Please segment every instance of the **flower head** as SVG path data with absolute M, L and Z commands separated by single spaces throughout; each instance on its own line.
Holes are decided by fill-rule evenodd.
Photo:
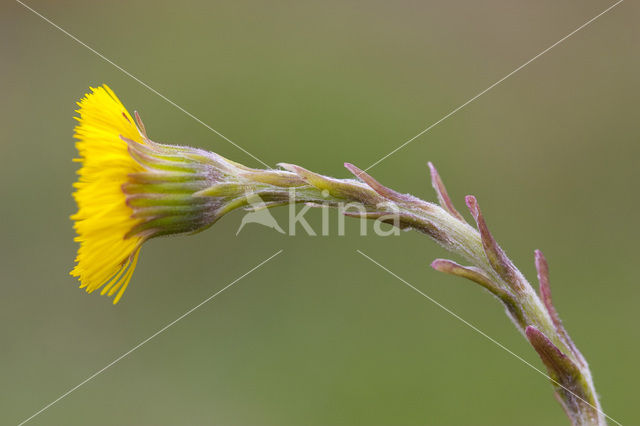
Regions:
M 115 295 L 114 304 L 120 300 L 133 274 L 142 243 L 155 236 L 198 231 L 210 225 L 223 214 L 228 198 L 214 197 L 198 197 L 195 193 L 216 184 L 222 177 L 235 175 L 236 167 L 217 155 L 191 148 L 158 144 L 148 139 L 144 127 L 137 114 L 135 121 L 110 88 L 105 85 L 94 89 L 80 101 L 75 133 L 81 166 L 73 194 L 78 206 L 77 214 L 71 215 L 80 245 L 76 259 L 77 264 L 70 274 L 79 278 L 81 287 L 89 293 L 101 288 L 101 294 Z

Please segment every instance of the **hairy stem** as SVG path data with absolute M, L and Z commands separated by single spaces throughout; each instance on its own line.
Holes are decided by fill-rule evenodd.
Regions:
M 225 169 L 227 179 L 195 194 L 200 197 L 216 197 L 227 200 L 219 216 L 238 207 L 251 205 L 251 197 L 259 197 L 264 208 L 293 203 L 306 203 L 315 206 L 330 206 L 340 208 L 344 215 L 382 221 L 404 229 L 410 228 L 426 234 L 446 249 L 466 260 L 471 265 L 463 266 L 447 259 L 438 259 L 431 265 L 437 270 L 469 279 L 481 285 L 497 297 L 516 326 L 538 353 L 546 367 L 557 397 L 573 425 L 606 425 L 605 417 L 601 410 L 587 363 L 565 330 L 551 301 L 546 259 L 536 250 L 536 264 L 540 286 L 540 296 L 509 259 L 490 233 L 474 196 L 467 196 L 465 200 L 476 226 L 471 226 L 455 208 L 435 168 L 430 164 L 432 181 L 440 205 L 421 200 L 409 194 L 401 194 L 382 185 L 365 172 L 350 164 L 344 165 L 357 179 L 337 179 L 320 175 L 293 164 L 279 164 L 284 170 L 257 170 L 230 162 L 233 167 Z M 216 162 L 229 161 L 216 156 Z

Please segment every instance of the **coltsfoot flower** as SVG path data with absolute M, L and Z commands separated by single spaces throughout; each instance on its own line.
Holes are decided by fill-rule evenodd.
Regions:
M 110 88 L 106 86 L 95 88 L 80 101 L 75 134 L 80 163 L 74 196 L 78 206 L 77 214 L 71 215 L 80 245 L 76 259 L 77 264 L 70 274 L 79 278 L 81 287 L 90 293 L 101 288 L 101 294 L 115 295 L 114 304 L 120 300 L 130 281 L 143 243 L 156 236 L 200 231 L 210 225 L 234 205 L 233 200 L 243 194 L 243 187 L 232 183 L 243 167 L 214 154 L 192 148 L 159 144 L 149 140 L 138 113 L 132 117 Z M 215 185 L 226 188 L 228 196 L 202 197 L 194 194 Z
M 95 89 L 79 102 L 79 123 L 75 135 L 82 165 L 74 194 L 79 210 L 73 217 L 80 245 L 72 275 L 77 276 L 88 293 L 101 288 L 101 294 L 115 295 L 114 304 L 120 300 L 131 279 L 142 244 L 155 236 L 198 232 L 211 225 L 226 213 L 250 203 L 250 199 L 260 198 L 262 207 L 271 207 L 294 202 L 337 207 L 357 203 L 357 212 L 342 210 L 345 215 L 382 221 L 402 229 L 413 229 L 426 234 L 447 249 L 468 261 L 468 267 L 447 259 L 438 259 L 431 264 L 436 270 L 470 279 L 497 296 L 516 326 L 526 337 L 544 362 L 560 402 L 574 425 L 606 425 L 587 363 L 565 330 L 551 301 L 547 263 L 541 253 L 536 251 L 536 266 L 540 283 L 539 295 L 514 265 L 490 233 L 475 196 L 464 198 L 477 227 L 471 226 L 455 208 L 436 170 L 430 163 L 432 182 L 439 201 L 439 205 L 385 187 L 364 171 L 348 163 L 344 165 L 357 179 L 337 179 L 321 175 L 292 164 L 281 163 L 282 170 L 249 168 L 211 152 L 188 147 L 159 144 L 150 140 L 138 114 L 133 118 L 107 85 Z

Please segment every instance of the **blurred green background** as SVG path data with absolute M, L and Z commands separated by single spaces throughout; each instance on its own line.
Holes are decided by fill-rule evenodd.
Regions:
M 359 237 L 357 221 L 347 221 L 347 237 L 286 236 L 251 223 L 236 237 L 242 214 L 232 213 L 202 235 L 155 240 L 146 245 L 128 291 L 117 307 L 104 297 L 84 294 L 70 275 L 76 248 L 70 216 L 76 209 L 70 194 L 76 171 L 72 135 L 75 102 L 93 85 L 109 83 L 130 110 L 140 110 L 153 140 L 202 147 L 255 167 L 258 163 L 20 5 L 9 0 L 0 6 L 0 124 L 2 128 L 0 180 L 0 343 L 0 424 L 17 424 L 281 248 L 285 252 L 29 422 L 40 425 L 562 425 L 567 422 L 547 380 L 356 253 L 359 248 L 541 369 L 542 362 L 506 318 L 499 304 L 476 285 L 430 270 L 429 261 L 448 254 L 421 234 L 407 232 L 396 238 Z M 30 0 L 28 4 L 269 164 L 292 162 L 331 176 L 347 177 L 344 160 L 366 167 L 612 4 L 605 1 L 460 1 L 446 2 L 166 1 L 98 2 Z M 533 249 L 542 249 L 549 258 L 555 302 L 570 333 L 589 360 L 605 412 L 624 424 L 640 424 L 636 401 L 640 350 L 638 265 L 639 103 L 638 5 L 628 0 L 371 170 L 375 177 L 395 189 L 433 200 L 425 166 L 428 159 L 437 165 L 460 210 L 466 193 L 477 195 L 493 233 L 534 285 Z M 322 220 L 317 210 L 306 217 L 317 230 Z M 274 210 L 277 221 L 286 224 L 287 210 Z

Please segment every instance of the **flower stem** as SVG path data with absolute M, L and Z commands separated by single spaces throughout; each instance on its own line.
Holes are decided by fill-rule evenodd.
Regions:
M 295 202 L 321 206 L 340 207 L 346 205 L 358 208 L 341 210 L 344 215 L 382 221 L 403 229 L 413 229 L 426 234 L 445 248 L 470 263 L 467 267 L 446 259 L 437 259 L 431 265 L 436 270 L 472 280 L 494 294 L 505 307 L 508 316 L 537 352 L 546 367 L 557 398 L 573 425 L 606 425 L 605 416 L 601 410 L 587 363 L 565 330 L 551 301 L 547 264 L 541 252 L 536 251 L 536 265 L 540 287 L 540 296 L 509 259 L 490 233 L 475 197 L 467 196 L 465 200 L 476 226 L 471 226 L 455 208 L 435 168 L 430 164 L 432 181 L 440 205 L 421 200 L 409 194 L 401 194 L 382 185 L 365 172 L 350 164 L 344 164 L 357 179 L 338 179 L 320 175 L 293 164 L 279 164 L 284 170 L 259 170 L 232 163 L 237 171 L 226 176 L 232 181 L 219 183 L 194 195 L 202 197 L 227 197 L 228 201 L 221 215 L 240 206 L 247 205 L 249 196 L 258 196 L 269 207 Z M 228 196 L 229 185 L 233 185 L 235 195 Z M 240 189 L 243 196 L 237 195 Z

